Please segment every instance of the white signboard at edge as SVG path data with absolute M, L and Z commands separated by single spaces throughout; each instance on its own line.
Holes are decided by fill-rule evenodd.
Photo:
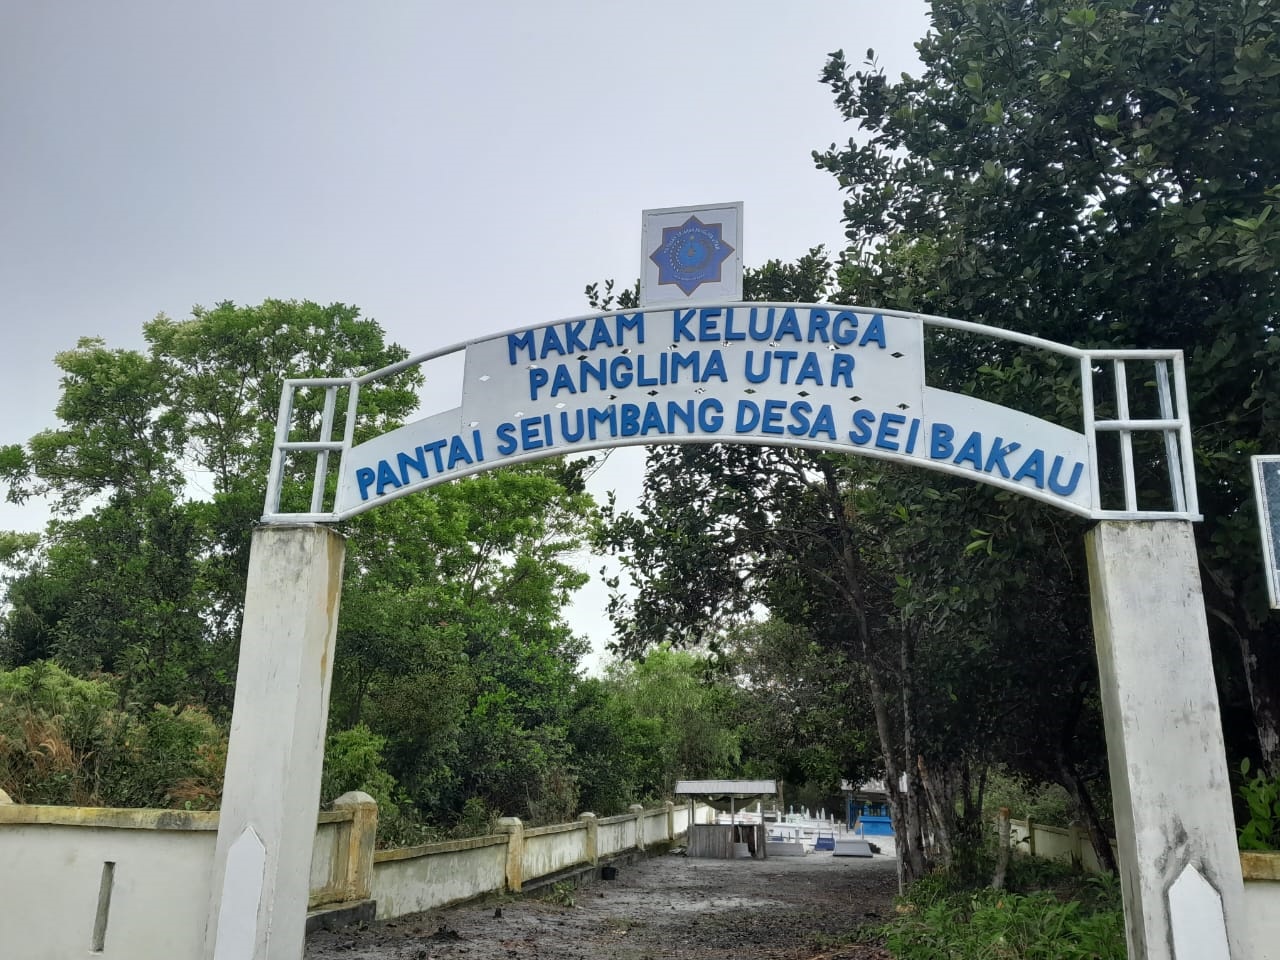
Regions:
M 905 461 L 993 483 L 1086 514 L 1091 506 L 1086 436 L 980 399 L 926 387 L 922 321 L 918 318 L 825 305 L 735 303 L 627 311 L 566 320 L 498 335 L 466 346 L 462 406 L 404 426 L 353 448 L 343 459 L 335 509 L 342 514 L 452 478 L 511 462 L 627 444 L 726 441 L 813 447 Z
M 1280 609 L 1280 456 L 1252 456 L 1251 461 L 1254 476 L 1255 492 L 1267 584 L 1271 609 Z

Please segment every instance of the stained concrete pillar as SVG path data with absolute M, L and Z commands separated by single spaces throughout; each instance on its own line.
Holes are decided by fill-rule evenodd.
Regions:
M 299 960 L 302 956 L 312 850 L 314 841 L 345 546 L 343 538 L 326 528 L 309 525 L 258 527 L 252 538 L 236 690 L 205 934 L 205 957 L 214 960 Z
M 585 858 L 591 865 L 597 865 L 599 861 L 598 830 L 599 825 L 597 814 L 590 812 L 580 813 L 580 819 L 584 824 L 586 829 Z
M 498 819 L 497 826 L 498 832 L 508 834 L 505 871 L 507 891 L 513 893 L 518 893 L 522 890 L 524 839 L 523 823 L 518 817 L 506 817 Z
M 378 815 L 377 801 L 368 794 L 360 791 L 349 791 L 333 801 L 333 809 L 338 810 L 349 810 L 352 816 L 345 853 L 345 866 L 343 879 L 344 901 L 357 901 L 370 899 L 372 889 Z
M 1246 960 L 1243 944 L 1243 887 L 1232 812 L 1230 789 L 1204 604 L 1191 525 L 1185 521 L 1100 522 L 1087 536 L 1091 600 L 1111 779 L 1129 960 Z

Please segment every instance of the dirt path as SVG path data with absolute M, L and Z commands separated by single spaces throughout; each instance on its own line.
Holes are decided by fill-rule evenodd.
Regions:
M 711 861 L 670 855 L 620 867 L 617 879 L 587 886 L 426 913 L 373 924 L 365 929 L 316 933 L 307 939 L 306 960 L 510 960 L 523 957 L 633 960 L 883 960 L 888 956 L 876 947 L 849 943 L 854 930 L 889 917 L 896 888 L 895 864 L 891 858 L 853 859 L 819 853 L 800 858 L 774 858 L 767 861 Z

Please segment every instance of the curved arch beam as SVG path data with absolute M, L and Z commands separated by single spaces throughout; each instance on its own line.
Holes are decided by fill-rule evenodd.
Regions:
M 337 521 L 441 482 L 520 462 L 625 445 L 724 442 L 787 446 L 860 455 L 907 463 L 993 485 L 1093 518 L 1198 519 L 1181 353 L 1168 350 L 1088 351 L 984 325 L 927 315 L 828 304 L 729 303 L 688 308 L 653 308 L 588 315 L 515 329 L 417 356 L 358 378 L 287 381 L 282 399 L 263 521 Z M 973 396 L 927 385 L 925 337 L 929 328 L 950 329 L 1060 355 L 1079 363 L 1083 397 L 1078 431 Z M 354 443 L 361 387 L 417 366 L 451 357 L 463 363 L 460 403 L 358 444 Z M 1132 435 L 1145 430 L 1163 434 L 1170 493 L 1168 503 L 1154 508 L 1137 504 Z M 283 513 L 278 504 L 288 458 L 301 452 L 317 456 L 310 512 Z M 1097 435 L 1101 430 L 1119 433 L 1123 504 L 1106 506 L 1100 490 Z M 289 441 L 294 398 L 300 390 L 327 392 L 319 441 Z M 1128 366 L 1138 364 L 1155 390 L 1158 419 L 1130 419 Z M 1116 417 L 1098 421 L 1093 400 L 1094 378 L 1108 365 L 1115 387 Z M 347 414 L 343 440 L 330 437 L 338 393 L 347 390 Z M 325 510 L 325 483 L 332 455 L 339 457 L 337 490 L 330 508 Z

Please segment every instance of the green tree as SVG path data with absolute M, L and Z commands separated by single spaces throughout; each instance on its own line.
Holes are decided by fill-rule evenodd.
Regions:
M 183 423 L 183 464 L 206 489 L 200 512 L 211 545 L 204 575 L 209 600 L 206 616 L 232 653 L 238 638 L 251 530 L 261 514 L 283 382 L 288 378 L 349 377 L 379 369 L 407 357 L 405 348 L 387 341 L 381 326 L 350 305 L 274 299 L 252 307 L 223 302 L 210 309 L 196 307 L 189 318 L 176 321 L 161 314 L 143 327 L 153 363 L 163 370 L 167 391 L 164 408 Z M 396 426 L 416 408 L 421 373 L 415 368 L 366 386 L 359 395 L 356 442 Z M 294 400 L 294 439 L 318 439 L 324 400 L 323 391 L 306 391 Z M 302 506 L 306 500 L 300 480 L 311 477 L 314 462 L 304 457 L 290 462 L 281 503 Z M 333 436 L 343 435 L 347 405 L 344 394 L 336 405 Z
M 671 793 L 677 780 L 739 776 L 742 748 L 739 729 L 734 720 L 736 690 L 719 677 L 710 661 L 691 652 L 661 646 L 649 651 L 641 661 L 615 663 L 608 672 L 608 680 L 622 702 L 636 715 L 657 727 L 652 746 L 650 781 L 664 796 Z
M 576 684 L 573 709 L 568 724 L 568 737 L 572 752 L 572 763 L 579 786 L 579 802 L 583 809 L 604 816 L 624 813 L 631 804 L 650 802 L 667 797 L 668 793 L 661 779 L 658 758 L 663 746 L 663 731 L 659 719 L 640 715 L 630 699 L 622 694 L 617 684 L 601 678 L 584 677 Z
M 149 352 L 109 349 L 101 340 L 87 339 L 55 358 L 63 373 L 58 426 L 0 454 L 0 469 L 14 501 L 38 493 L 50 496 L 56 515 L 40 542 L 9 551 L 8 609 L 0 627 L 3 654 L 16 664 L 51 657 L 79 672 L 102 670 L 122 676 L 125 696 L 151 703 L 201 702 L 224 712 L 230 705 L 250 529 L 260 513 L 281 387 L 286 377 L 351 375 L 403 359 L 404 349 L 386 344 L 380 327 L 349 306 L 269 300 L 256 308 L 224 303 L 179 322 L 161 316 L 145 326 Z M 380 430 L 413 409 L 418 373 L 408 372 L 361 394 L 364 430 Z M 309 396 L 299 403 L 299 431 L 317 430 L 321 399 Z
M 43 431 L 32 438 L 25 449 L 15 446 L 7 448 L 5 477 L 10 481 L 9 501 L 21 502 L 33 494 L 49 495 L 58 514 L 71 515 L 88 499 L 98 495 L 138 501 L 157 489 L 171 489 L 181 482 L 179 462 L 184 437 L 182 419 L 164 408 L 164 370 L 153 360 L 134 351 L 108 349 L 101 339 L 82 338 L 75 349 L 56 354 L 55 363 L 62 372 L 61 396 L 55 412 L 64 425 L 61 429 Z
M 1275 263 L 1280 244 L 1273 220 L 1280 180 L 1280 23 L 1269 0 L 1091 0 L 1052 0 L 1036 4 L 933 0 L 931 33 L 919 44 L 920 75 L 889 79 L 873 61 L 852 69 L 841 52 L 831 56 L 824 73 L 841 113 L 861 129 L 863 137 L 814 156 L 846 189 L 845 219 L 854 254 L 842 269 L 840 298 L 967 318 L 1088 347 L 1181 347 L 1186 353 L 1204 523 L 1196 528 L 1213 639 L 1227 673 L 1222 680 L 1227 717 L 1242 699 L 1254 721 L 1234 750 L 1258 749 L 1273 772 L 1280 761 L 1280 677 L 1275 616 L 1266 612 L 1247 465 L 1248 454 L 1274 450 L 1280 437 L 1280 341 L 1276 336 Z M 999 402 L 1017 385 L 1017 353 L 988 360 L 990 394 Z M 1054 372 L 1024 365 L 1024 372 L 1053 382 Z
M 167 386 L 161 364 L 134 351 L 110 350 L 98 339 L 82 339 L 75 349 L 58 354 L 54 361 L 63 372 L 57 415 L 64 426 L 35 435 L 26 448 L 12 447 L 9 499 L 19 501 L 36 492 L 49 496 L 56 514 L 41 542 L 26 541 L 8 591 L 9 608 L 3 627 L 8 657 L 17 664 L 52 656 L 80 672 L 104 670 L 129 676 L 125 693 L 151 703 L 200 696 L 187 682 L 204 674 L 203 604 L 198 586 L 199 558 L 205 543 L 190 505 L 180 500 L 183 421 L 166 407 Z
M 253 308 L 224 303 L 180 321 L 161 316 L 146 325 L 147 352 L 114 350 L 92 339 L 57 357 L 63 376 L 58 428 L 0 451 L 0 471 L 12 500 L 40 493 L 53 497 L 58 514 L 43 537 L 0 537 L 0 558 L 9 572 L 0 635 L 0 658 L 15 665 L 50 660 L 83 676 L 98 675 L 127 712 L 156 709 L 182 719 L 186 703 L 206 704 L 224 719 L 231 697 L 250 530 L 260 514 L 281 389 L 285 378 L 349 376 L 399 361 L 406 353 L 351 306 L 271 300 Z M 577 671 L 586 642 L 572 633 L 563 615 L 570 596 L 585 579 L 573 558 L 597 520 L 582 478 L 588 462 L 548 461 L 473 477 L 391 503 L 347 523 L 348 559 L 333 685 L 328 792 L 360 786 L 375 793 L 402 835 L 415 833 L 420 815 L 441 826 L 489 812 L 513 813 L 538 821 L 564 819 L 577 812 L 582 775 L 600 770 L 584 739 L 569 735 L 575 717 L 593 712 Z M 420 374 L 410 370 L 361 390 L 356 441 L 394 426 L 415 410 Z M 611 698 L 593 719 L 620 724 L 613 741 L 630 745 L 632 767 L 615 775 L 611 796 L 652 789 L 636 769 L 648 752 L 637 745 L 652 728 Z M 294 439 L 316 438 L 324 391 L 309 391 L 295 399 Z M 315 464 L 305 456 L 288 465 L 283 500 L 296 505 Z M 158 738 L 179 729 L 158 713 L 146 721 Z M 339 396 L 334 434 L 344 432 L 347 402 Z
M 854 669 L 839 649 L 832 649 L 816 640 L 806 628 L 778 619 L 748 622 L 729 630 L 721 642 L 729 675 L 740 691 L 735 718 L 740 725 L 745 775 L 783 780 L 789 796 L 796 787 L 810 787 L 814 793 L 828 797 L 838 790 L 842 779 L 861 781 L 879 774 L 872 710 Z

